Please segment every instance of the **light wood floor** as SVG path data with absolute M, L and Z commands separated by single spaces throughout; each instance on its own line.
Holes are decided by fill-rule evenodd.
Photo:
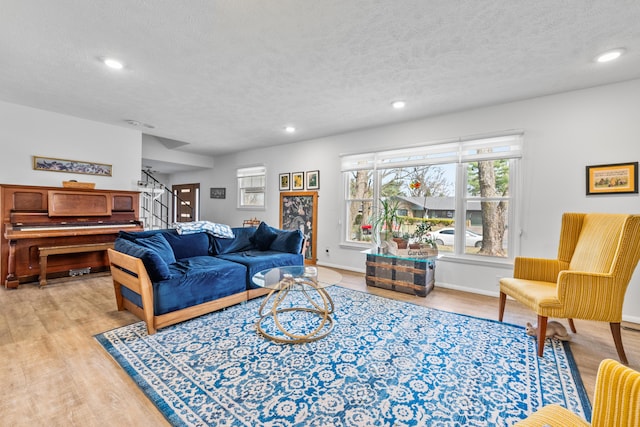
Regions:
M 132 381 L 93 338 L 94 334 L 135 322 L 136 318 L 128 312 L 117 312 L 110 277 L 106 276 L 54 283 L 41 290 L 36 284 L 26 284 L 15 290 L 0 289 L 0 426 L 127 426 L 131 425 L 164 426 L 169 424 Z M 436 287 L 425 299 L 365 286 L 363 274 L 343 272 L 342 286 L 390 297 L 444 310 L 497 320 L 498 299 L 444 289 Z M 603 358 L 617 359 L 608 324 L 576 320 L 577 334 L 573 336 L 571 347 L 589 395 L 592 401 L 597 366 Z M 640 371 L 640 332 L 624 329 L 622 335 L 630 366 Z M 505 322 L 520 324 L 535 320 L 535 315 L 513 301 L 508 301 L 505 316 Z M 635 329 L 640 326 L 627 324 Z

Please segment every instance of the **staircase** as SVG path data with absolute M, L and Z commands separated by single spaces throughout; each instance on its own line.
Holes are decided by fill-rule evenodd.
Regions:
M 172 218 L 172 202 L 181 204 L 183 211 L 186 209 L 196 210 L 176 194 L 174 194 L 163 184 L 155 178 L 150 170 L 142 170 L 142 178 L 137 184 L 141 193 L 140 204 L 140 220 L 143 222 L 145 230 L 163 229 L 170 228 L 170 225 L 179 220 Z M 198 221 L 197 212 L 193 212 L 189 217 Z
M 147 170 L 142 170 L 142 178 L 138 183 L 138 189 L 141 190 L 140 207 L 140 220 L 143 222 L 145 230 L 163 229 L 168 228 L 171 223 L 171 207 L 172 193 Z

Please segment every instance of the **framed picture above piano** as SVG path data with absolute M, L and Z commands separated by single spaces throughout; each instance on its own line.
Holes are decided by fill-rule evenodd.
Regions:
M 83 161 L 71 160 L 37 156 L 33 156 L 33 169 L 36 170 L 73 173 L 106 176 L 112 176 L 112 165 L 106 164 Z

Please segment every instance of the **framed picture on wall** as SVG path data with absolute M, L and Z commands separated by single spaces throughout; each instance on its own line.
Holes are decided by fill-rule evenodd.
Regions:
M 315 190 L 319 189 L 319 172 L 320 171 L 317 170 L 313 171 L 307 171 L 305 177 L 306 175 L 306 189 L 309 190 Z
M 210 198 L 215 199 L 225 199 L 226 197 L 226 188 L 210 188 Z
M 279 175 L 279 190 L 281 191 L 285 191 L 290 189 L 290 173 L 282 173 L 280 174 Z
M 291 188 L 293 190 L 304 190 L 304 172 L 293 172 L 291 178 L 292 183 Z
M 286 192 L 280 194 L 280 229 L 287 230 L 300 230 L 303 234 L 305 238 L 305 246 L 303 249 L 305 264 L 315 264 L 316 260 L 317 212 L 317 204 L 318 192 Z
M 638 193 L 638 162 L 626 163 L 587 166 L 586 167 L 586 195 Z
M 61 172 L 107 176 L 112 176 L 112 165 L 92 162 L 72 160 L 38 156 L 33 156 L 33 169 L 35 170 Z

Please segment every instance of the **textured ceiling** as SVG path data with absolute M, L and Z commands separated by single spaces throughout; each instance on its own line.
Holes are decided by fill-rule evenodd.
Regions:
M 30 106 L 131 128 L 124 120 L 131 119 L 156 126 L 152 129 L 140 128 L 144 133 L 164 138 L 175 150 L 213 155 L 256 147 L 281 144 L 476 107 L 627 80 L 640 77 L 640 0 L 495 0 L 489 1 L 373 0 L 108 0 L 0 0 L 0 100 Z M 593 57 L 604 50 L 624 46 L 628 53 L 615 63 L 594 64 Z M 113 55 L 127 64 L 120 72 L 105 68 L 98 58 Z M 404 111 L 393 111 L 389 104 L 398 98 L 408 101 Z M 281 128 L 290 123 L 299 129 L 294 135 L 284 134 Z

